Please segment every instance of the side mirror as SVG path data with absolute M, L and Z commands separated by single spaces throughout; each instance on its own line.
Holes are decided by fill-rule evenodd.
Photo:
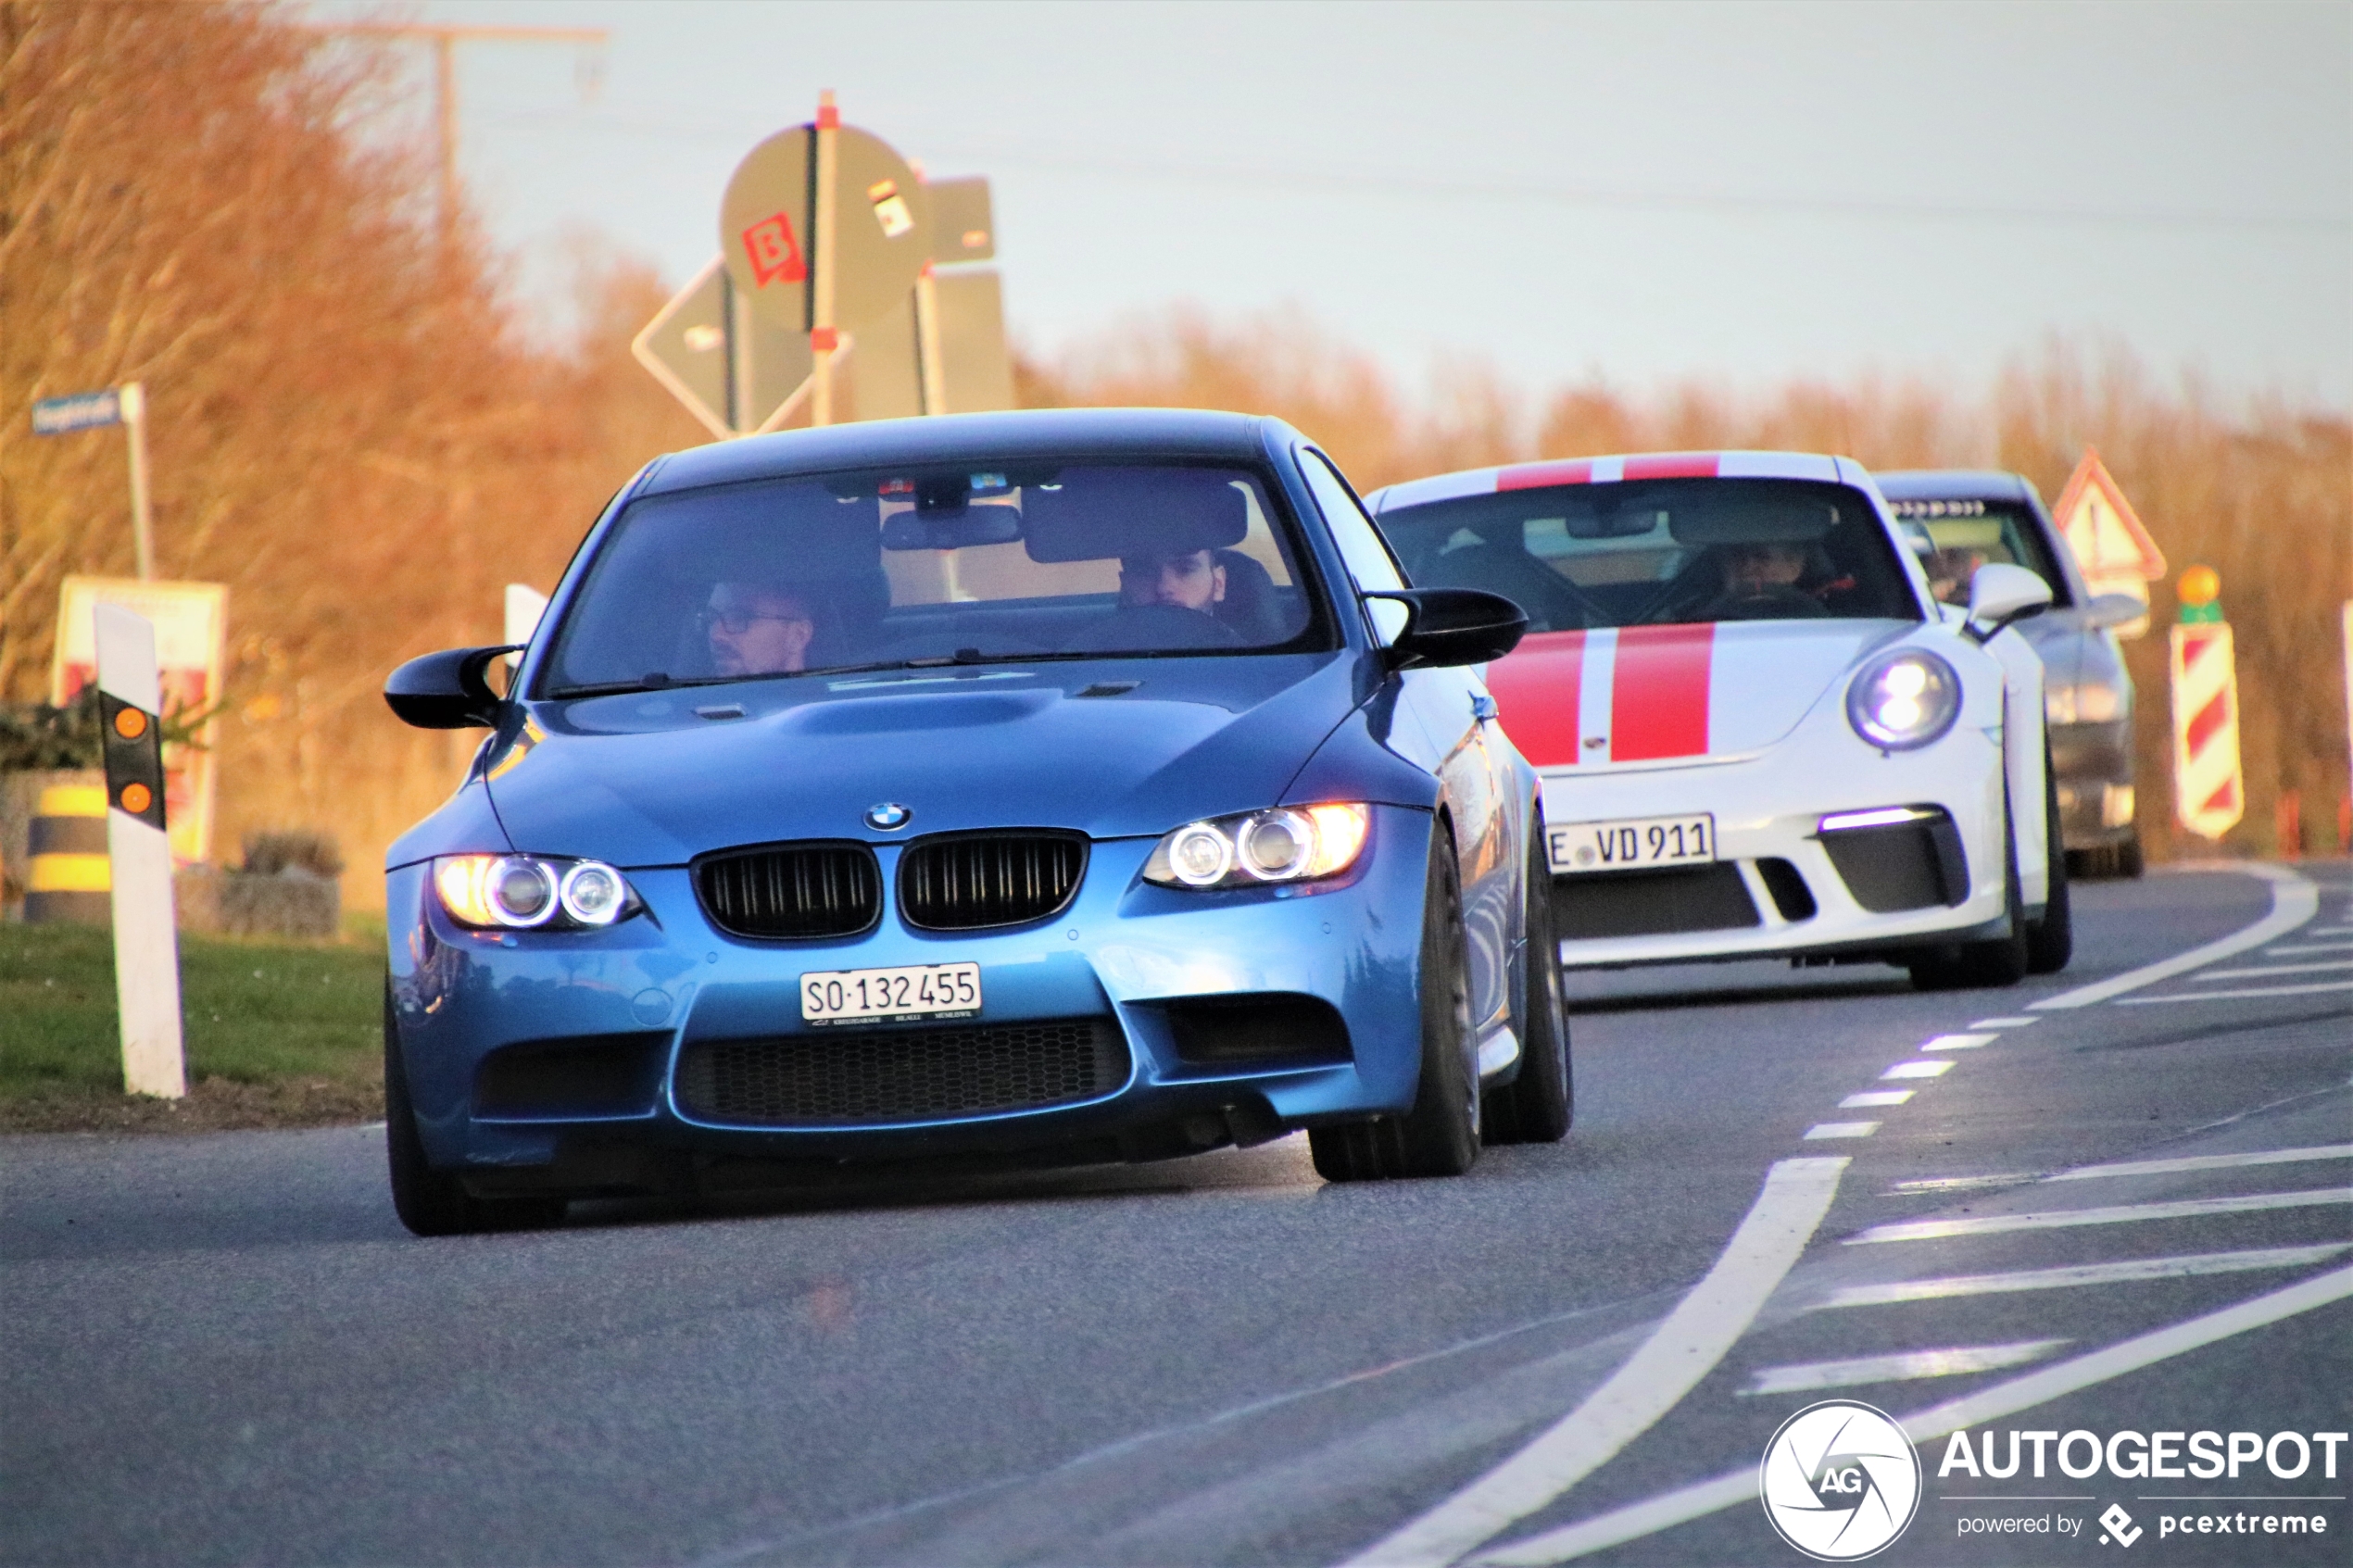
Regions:
M 2082 614 L 2086 628 L 2100 629 L 2127 625 L 2149 615 L 2149 605 L 2135 596 L 2124 593 L 2108 593 L 2094 596 Z
M 411 659 L 396 669 L 385 683 L 384 698 L 396 716 L 412 726 L 430 729 L 458 729 L 472 726 L 495 727 L 502 700 L 487 683 L 487 669 L 502 654 L 520 651 L 516 645 L 449 649 Z
M 1514 601 L 1496 594 L 1463 588 L 1425 588 L 1365 593 L 1364 598 L 1403 604 L 1407 613 L 1406 624 L 1383 652 L 1390 668 L 1464 666 L 1487 662 L 1508 654 L 1524 636 L 1529 617 Z
M 2027 568 L 2007 563 L 1987 563 L 1977 568 L 1970 585 L 1969 636 L 1982 644 L 2017 621 L 2045 611 L 2050 605 L 2053 596 L 2047 582 Z

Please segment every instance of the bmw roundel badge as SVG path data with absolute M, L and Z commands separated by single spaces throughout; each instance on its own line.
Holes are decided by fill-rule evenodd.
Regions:
M 900 804 L 892 802 L 882 802 L 870 807 L 864 813 L 864 821 L 869 826 L 881 831 L 894 830 L 905 825 L 912 816 L 912 809 Z

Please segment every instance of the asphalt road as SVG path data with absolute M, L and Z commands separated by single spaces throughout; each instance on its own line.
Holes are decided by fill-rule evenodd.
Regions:
M 1796 1563 L 1757 1499 L 1758 1460 L 1781 1423 L 1817 1399 L 1861 1399 L 1902 1420 L 1921 1461 L 1919 1503 L 1888 1563 L 2347 1562 L 2353 1445 L 2312 1443 L 2353 1418 L 2353 878 L 2330 861 L 2275 877 L 2211 870 L 2078 887 L 2079 958 L 2068 973 L 2006 991 L 1916 994 L 1890 969 L 1724 966 L 1572 976 L 1579 1123 L 1561 1147 L 1495 1149 L 1464 1180 L 1325 1187 L 1299 1139 L 1161 1165 L 745 1202 L 721 1210 L 580 1205 L 558 1231 L 419 1242 L 398 1228 L 384 1195 L 380 1128 L 163 1139 L 0 1138 L 0 1560 L 12 1563 L 1314 1564 L 1367 1562 Z M 2299 1476 L 2246 1460 L 2233 1478 L 1972 1476 L 1949 1461 L 1954 1424 L 1975 1457 L 1988 1434 L 2243 1431 L 2293 1469 L 2296 1432 L 2311 1458 Z M 2103 997 L 2081 989 L 2255 927 L 2244 948 Z M 2322 1519 L 2324 1535 L 2198 1535 L 2196 1519 L 2289 1515 Z M 1883 1453 L 1864 1468 L 1882 1506 L 1903 1489 Z

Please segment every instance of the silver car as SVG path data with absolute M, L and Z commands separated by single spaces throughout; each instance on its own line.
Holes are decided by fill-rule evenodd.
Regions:
M 2019 624 L 2045 664 L 2046 716 L 2069 869 L 2074 877 L 2139 876 L 2145 864 L 2135 813 L 2133 712 L 2135 693 L 2113 628 L 2146 615 L 2146 605 L 2128 595 L 2092 596 L 2075 559 L 2031 482 L 2006 470 L 1884 470 L 1874 475 L 1893 511 L 1912 535 L 1939 599 L 1965 606 L 1975 567 L 1990 562 L 2015 563 L 2033 571 L 2049 583 L 2054 596 L 2050 611 Z

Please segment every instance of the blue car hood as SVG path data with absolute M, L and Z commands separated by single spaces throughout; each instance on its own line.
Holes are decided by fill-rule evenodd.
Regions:
M 532 705 L 529 726 L 488 760 L 488 792 L 509 837 L 522 852 L 600 858 L 625 867 L 679 864 L 711 849 L 797 838 L 849 838 L 883 843 L 930 833 L 1017 825 L 1072 828 L 1098 838 L 1156 835 L 1194 818 L 1270 806 L 1357 701 L 1351 657 L 1338 653 L 1229 659 L 1176 659 L 742 683 Z M 896 834 L 868 828 L 863 812 L 882 801 L 909 807 L 912 818 Z M 736 705 L 742 718 L 698 715 Z

